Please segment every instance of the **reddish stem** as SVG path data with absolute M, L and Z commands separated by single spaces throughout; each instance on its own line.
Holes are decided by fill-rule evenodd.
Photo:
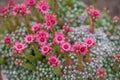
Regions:
M 95 20 L 92 20 L 92 22 L 90 26 L 90 32 L 93 33 L 94 33 L 95 27 Z
M 81 54 L 77 54 L 78 61 L 77 68 L 78 70 L 83 71 L 84 70 L 83 59 Z
M 90 49 L 88 49 L 88 51 L 86 55 L 86 58 L 84 59 L 86 63 L 87 62 L 90 63 L 91 61 L 90 53 L 91 53 Z

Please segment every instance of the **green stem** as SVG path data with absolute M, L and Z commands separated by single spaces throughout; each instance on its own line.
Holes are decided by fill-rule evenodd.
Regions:
M 78 61 L 77 68 L 77 69 L 82 70 L 84 70 L 83 59 L 82 55 L 81 54 L 77 54 Z
M 25 56 L 25 58 L 32 62 L 35 62 L 36 61 L 36 57 L 26 53 L 24 54 Z
M 54 8 L 54 12 L 57 17 L 58 20 L 59 18 L 59 16 L 58 11 L 59 13 L 58 8 L 58 4 L 57 0 L 54 0 L 53 2 Z
M 111 34 L 113 34 L 115 30 L 117 24 L 115 23 L 114 22 L 110 31 Z
M 20 21 L 19 20 L 18 16 L 14 16 L 15 23 L 16 27 L 21 25 Z
M 96 9 L 97 5 L 97 0 L 93 0 L 93 5 Z
M 91 61 L 90 52 L 90 48 L 87 53 L 85 58 L 85 62 L 86 62 L 90 63 Z
M 35 55 L 37 59 L 42 59 L 43 56 L 42 55 L 39 50 L 38 45 L 35 43 L 33 43 L 33 46 L 35 47 L 33 47 Z
M 28 30 L 28 33 L 32 33 L 31 28 L 30 22 L 27 16 L 24 16 L 24 21 Z
M 72 63 L 72 61 L 69 56 L 68 53 L 64 52 L 66 53 L 63 53 L 63 55 L 65 60 L 64 64 L 65 62 L 65 65 L 71 65 Z
M 68 0 L 68 7 L 69 5 L 72 9 L 73 5 L 73 0 Z
M 21 66 L 29 70 L 35 70 L 36 68 L 34 65 L 27 63 L 24 62 L 24 64 L 23 62 Z
M 119 67 L 119 65 L 120 63 L 117 61 L 116 60 L 113 66 L 113 70 L 118 71 Z
M 0 80 L 3 80 L 2 76 L 2 72 L 0 70 Z
M 61 75 L 61 71 L 59 67 L 57 66 L 58 67 L 53 67 L 53 70 L 56 75 L 59 76 Z
M 5 64 L 5 60 L 2 58 L 0 58 L 0 64 Z

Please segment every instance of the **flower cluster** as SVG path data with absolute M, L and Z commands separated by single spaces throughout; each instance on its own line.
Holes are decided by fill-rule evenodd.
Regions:
M 97 20 L 95 19 L 99 18 L 100 14 L 100 11 L 99 10 L 94 8 L 93 6 L 90 6 L 87 8 L 88 14 L 91 18 L 93 20 Z
M 25 36 L 24 41 L 29 44 L 33 42 L 34 38 L 35 37 L 31 34 L 29 34 Z
M 54 67 L 61 65 L 60 64 L 60 63 L 57 57 L 55 56 L 51 56 L 48 61 L 48 64 Z
M 119 61 L 120 59 L 120 54 L 117 54 L 113 57 L 115 57 L 115 60 Z
M 87 45 L 80 43 L 75 43 L 72 48 L 72 50 L 73 52 L 78 54 L 85 55 L 86 54 L 88 49 L 87 46 Z
M 89 47 L 87 48 L 92 48 L 95 44 L 96 43 L 94 39 L 90 37 L 88 37 L 84 40 L 85 44 Z
M 41 26 L 42 26 L 41 23 L 37 23 L 33 25 L 31 30 L 33 31 L 31 32 L 36 32 L 40 30 Z
M 47 29 L 49 30 L 53 29 L 53 28 L 57 23 L 57 21 L 55 15 L 51 14 L 47 14 L 46 16 L 45 14 L 45 24 Z
M 8 47 L 11 43 L 12 42 L 10 37 L 4 37 L 3 41 L 1 42 L 4 44 L 8 45 Z
M 26 15 L 30 13 L 30 12 L 29 8 L 27 8 L 26 4 L 16 4 L 18 5 L 14 6 L 13 11 L 13 15 L 15 15 L 20 14 L 25 16 Z
M 120 18 L 118 16 L 114 16 L 113 18 L 113 22 L 117 23 L 118 22 Z
M 49 6 L 47 2 L 45 1 L 47 0 L 41 0 L 41 1 L 37 3 L 36 7 L 41 13 L 46 14 L 47 14 L 49 10 Z
M 22 62 L 22 60 L 20 59 L 16 59 L 14 63 L 16 66 L 20 66 Z
M 41 46 L 41 51 L 43 55 L 49 55 L 51 50 L 53 49 L 50 47 L 50 44 L 46 44 Z
M 21 54 L 26 47 L 25 46 L 22 42 L 15 42 L 14 47 L 13 45 L 13 50 L 15 54 L 18 54 L 16 53 Z
M 103 79 L 103 77 L 104 79 L 107 74 L 104 69 L 105 68 L 100 68 L 96 70 L 96 74 L 101 78 Z
M 31 6 L 35 5 L 36 0 L 25 0 L 25 2 L 28 6 L 32 7 Z

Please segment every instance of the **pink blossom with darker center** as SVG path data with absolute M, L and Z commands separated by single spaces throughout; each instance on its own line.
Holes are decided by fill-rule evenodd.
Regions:
M 52 67 L 56 67 L 60 65 L 60 63 L 57 57 L 55 56 L 51 56 L 48 61 L 48 64 L 52 66 Z
M 60 44 L 64 42 L 65 40 L 64 34 L 61 32 L 59 32 L 55 34 L 54 39 L 54 43 Z
M 71 47 L 71 44 L 69 42 L 65 42 L 61 44 L 61 51 L 64 52 L 65 51 L 66 52 L 70 51 Z
M 41 25 L 42 27 L 41 23 L 37 23 L 32 26 L 32 31 L 35 32 L 36 32 L 41 29 Z
M 25 36 L 24 41 L 29 44 L 33 42 L 34 40 L 34 36 L 31 34 L 29 34 Z
M 13 51 L 17 53 L 22 53 L 25 48 L 26 48 L 24 44 L 21 42 L 15 42 L 15 44 L 13 46 Z
M 46 44 L 47 40 L 47 38 L 43 37 L 37 37 L 36 40 L 37 41 L 39 45 L 43 45 Z
M 83 55 L 85 55 L 87 53 L 87 49 L 88 50 L 86 45 L 82 44 L 81 44 L 79 49 L 79 53 Z
M 51 50 L 53 49 L 50 47 L 50 44 L 46 44 L 41 47 L 41 51 L 43 55 L 49 55 Z
M 4 37 L 3 41 L 2 42 L 3 44 L 10 45 L 11 43 L 11 38 L 9 37 Z
M 47 0 L 42 0 L 38 2 L 36 6 L 36 7 L 41 13 L 46 14 L 48 13 L 49 9 L 49 4 L 45 1 Z
M 91 37 L 87 37 L 84 41 L 86 45 L 90 48 L 92 48 L 95 44 L 96 43 L 94 39 Z

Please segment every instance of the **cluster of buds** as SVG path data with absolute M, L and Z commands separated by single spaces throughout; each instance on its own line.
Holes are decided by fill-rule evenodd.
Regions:
M 113 22 L 117 23 L 118 22 L 120 18 L 118 16 L 114 16 L 113 18 Z
M 8 46 L 10 46 L 10 45 L 12 42 L 10 37 L 4 37 L 3 41 L 1 42 L 4 44 Z
M 96 19 L 98 19 L 100 15 L 100 11 L 99 10 L 94 8 L 93 6 L 89 6 L 87 9 L 88 15 L 89 15 L 91 19 L 91 23 L 90 32 L 93 33 L 94 33 L 94 31 Z
M 20 59 L 16 59 L 14 63 L 17 67 L 18 66 L 22 65 L 22 60 Z
M 113 34 L 117 25 L 117 23 L 118 23 L 120 18 L 118 16 L 114 16 L 113 19 L 112 23 L 112 27 L 110 31 L 111 34 Z
M 116 54 L 114 57 L 115 61 L 113 66 L 113 70 L 117 71 L 119 69 L 120 59 L 120 54 Z
M 104 68 L 100 68 L 96 70 L 96 74 L 102 79 L 106 77 L 107 73 L 105 72 Z

